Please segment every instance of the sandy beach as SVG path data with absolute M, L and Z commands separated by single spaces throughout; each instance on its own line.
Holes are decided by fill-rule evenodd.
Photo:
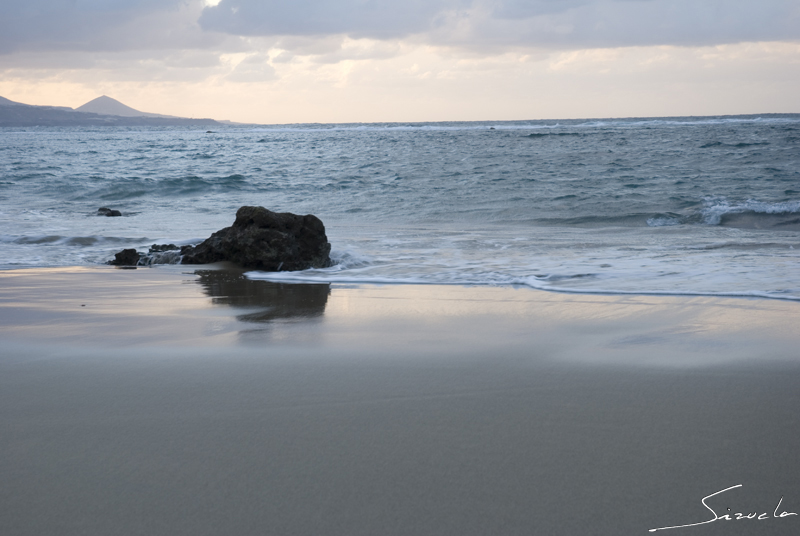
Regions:
M 730 518 L 656 534 L 798 534 L 800 483 L 800 329 L 800 302 L 758 299 L 561 294 L 521 288 L 418 285 L 295 285 L 246 280 L 237 270 L 168 266 L 130 270 L 86 267 L 0 271 L 0 495 L 0 535 L 413 535 L 648 534 L 650 529 L 697 523 L 728 514 Z M 754 512 L 766 518 L 735 520 L 735 514 Z

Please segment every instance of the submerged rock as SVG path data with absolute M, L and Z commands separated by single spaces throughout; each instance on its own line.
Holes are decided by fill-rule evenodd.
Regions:
M 157 253 L 176 250 L 180 250 L 181 248 L 174 244 L 153 244 L 149 249 L 148 253 L 152 254 L 153 253 Z
M 97 214 L 99 216 L 116 217 L 123 216 L 119 210 L 111 209 L 107 207 L 102 207 L 98 209 Z
M 181 248 L 174 244 L 152 244 L 147 253 L 140 256 L 139 264 L 141 265 L 148 266 L 154 264 L 179 264 L 181 260 Z
M 115 259 L 108 262 L 108 264 L 118 266 L 136 266 L 139 262 L 140 258 L 140 254 L 134 249 L 125 249 L 115 254 Z
M 142 253 L 134 249 L 127 249 L 115 254 L 115 259 L 107 263 L 111 265 L 122 266 L 149 266 L 155 264 L 179 264 L 181 260 L 181 255 L 180 248 L 172 244 L 162 245 L 154 245 L 150 247 L 148 252 Z
M 196 246 L 185 246 L 181 248 L 182 264 L 204 264 L 226 261 L 234 263 L 244 268 L 268 271 L 291 271 L 330 266 L 330 247 L 323 224 L 316 216 L 310 215 L 301 216 L 290 213 L 276 213 L 261 207 L 243 206 L 237 212 L 234 224 L 215 233 L 209 238 Z

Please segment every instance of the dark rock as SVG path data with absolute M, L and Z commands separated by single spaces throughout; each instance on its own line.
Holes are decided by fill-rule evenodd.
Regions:
M 181 248 L 173 244 L 153 244 L 149 249 L 148 253 L 152 254 L 153 253 L 157 253 L 176 250 L 180 250 Z
M 116 217 L 123 216 L 119 210 L 111 209 L 106 207 L 102 207 L 97 210 L 97 215 L 102 216 L 112 217 Z
M 181 259 L 180 248 L 173 244 L 162 244 L 164 245 L 153 244 L 146 253 L 140 253 L 134 249 L 127 249 L 115 254 L 115 259 L 108 262 L 108 264 L 120 266 L 149 266 L 155 264 L 179 264 Z
M 115 254 L 115 259 L 108 262 L 108 264 L 118 266 L 135 266 L 139 263 L 140 255 L 135 249 L 125 249 Z
M 323 223 L 313 215 L 302 216 L 289 213 L 275 213 L 262 207 L 244 206 L 238 210 L 234 224 L 215 233 L 209 238 L 196 246 L 185 246 L 181 248 L 182 264 L 203 264 L 227 261 L 237 264 L 244 268 L 268 271 L 291 271 L 330 266 L 330 248 Z

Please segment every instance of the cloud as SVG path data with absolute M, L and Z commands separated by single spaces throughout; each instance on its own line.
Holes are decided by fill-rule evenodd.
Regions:
M 413 36 L 421 41 L 433 44 L 471 48 L 543 47 L 557 49 L 661 45 L 698 46 L 754 41 L 800 40 L 800 3 L 794 0 L 412 0 L 401 2 L 394 0 L 301 0 L 293 2 L 278 0 L 221 0 L 217 5 L 206 7 L 199 19 L 200 26 L 207 30 L 243 36 L 323 36 L 341 34 L 354 38 L 399 39 Z
M 203 29 L 244 36 L 267 35 L 317 36 L 336 34 L 345 34 L 355 38 L 393 39 L 430 30 L 440 23 L 442 13 L 450 10 L 469 7 L 470 0 L 297 0 L 288 3 L 284 0 L 221 0 L 217 5 L 205 7 L 199 22 Z
M 182 0 L 25 0 L 0 2 L 0 55 L 16 52 L 76 50 L 90 52 L 105 52 L 109 51 L 205 48 L 216 46 L 223 40 L 222 35 L 203 31 L 196 22 L 204 6 L 201 0 L 186 1 Z
M 197 50 L 163 51 L 156 57 L 149 51 L 98 52 L 89 54 L 75 51 L 56 52 L 45 54 L 40 52 L 13 54 L 0 59 L 2 79 L 26 79 L 32 81 L 55 78 L 63 80 L 81 80 L 87 85 L 97 84 L 104 81 L 147 82 L 176 81 L 195 82 L 225 75 L 231 71 L 231 67 L 222 60 L 222 56 L 218 52 Z
M 14 53 L 79 51 L 93 53 L 149 50 L 157 58 L 166 50 L 204 50 L 228 53 L 239 51 L 263 52 L 272 46 L 299 55 L 321 54 L 313 50 L 327 47 L 323 54 L 338 50 L 346 38 L 388 42 L 406 40 L 416 43 L 457 48 L 473 52 L 493 54 L 517 48 L 542 48 L 556 50 L 660 45 L 701 46 L 742 42 L 800 40 L 800 3 L 795 0 L 322 0 L 88 0 L 27 0 L 0 2 L 0 56 Z
M 791 40 L 800 38 L 800 3 L 788 0 L 569 0 L 554 6 L 555 1 L 523 2 L 519 0 L 508 0 L 498 5 L 486 16 L 476 17 L 469 39 L 473 42 L 490 44 L 496 46 L 530 46 L 557 49 L 572 49 L 664 45 L 687 46 L 704 46 L 745 42 Z M 463 40 L 456 42 L 463 46 L 470 46 L 468 42 Z
M 104 92 L 146 111 L 179 115 L 210 115 L 248 121 L 421 120 L 692 113 L 733 113 L 795 110 L 800 40 L 800 2 L 794 0 L 155 0 L 0 0 L 0 94 L 25 103 L 79 105 Z M 254 93 L 264 98 L 229 98 Z
M 491 12 L 493 16 L 501 19 L 525 19 L 545 15 L 550 15 L 560 13 L 580 7 L 584 5 L 591 4 L 593 0 L 502 0 L 488 4 L 491 8 Z
M 269 56 L 264 54 L 254 54 L 247 56 L 240 62 L 236 66 L 231 73 L 226 76 L 226 80 L 233 82 L 256 83 L 264 82 L 273 80 L 277 78 L 275 70 L 269 62 Z

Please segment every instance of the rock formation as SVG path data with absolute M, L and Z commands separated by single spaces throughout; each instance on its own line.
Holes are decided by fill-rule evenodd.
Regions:
M 326 267 L 330 265 L 330 248 L 323 223 L 313 215 L 302 216 L 289 213 L 276 213 L 261 207 L 245 206 L 238 209 L 234 224 L 215 233 L 209 238 L 196 246 L 187 246 L 181 249 L 182 264 L 202 264 L 226 261 L 234 263 L 244 268 L 268 271 L 291 271 Z
M 179 262 L 183 264 L 205 264 L 227 261 L 248 269 L 271 271 L 292 271 L 331 266 L 330 248 L 323 223 L 313 215 L 302 216 L 289 213 L 276 213 L 261 207 L 245 206 L 238 209 L 234 224 L 215 233 L 211 237 L 197 245 L 179 247 L 172 244 L 150 246 L 149 252 L 140 254 L 134 249 L 127 249 L 120 252 L 108 264 L 121 266 L 130 265 L 172 264 Z
M 108 264 L 118 266 L 136 266 L 139 262 L 140 258 L 140 254 L 134 249 L 125 249 L 115 254 L 115 259 L 108 262 Z
M 98 209 L 97 214 L 99 216 L 116 217 L 123 216 L 119 210 L 111 209 L 106 207 L 102 207 Z

